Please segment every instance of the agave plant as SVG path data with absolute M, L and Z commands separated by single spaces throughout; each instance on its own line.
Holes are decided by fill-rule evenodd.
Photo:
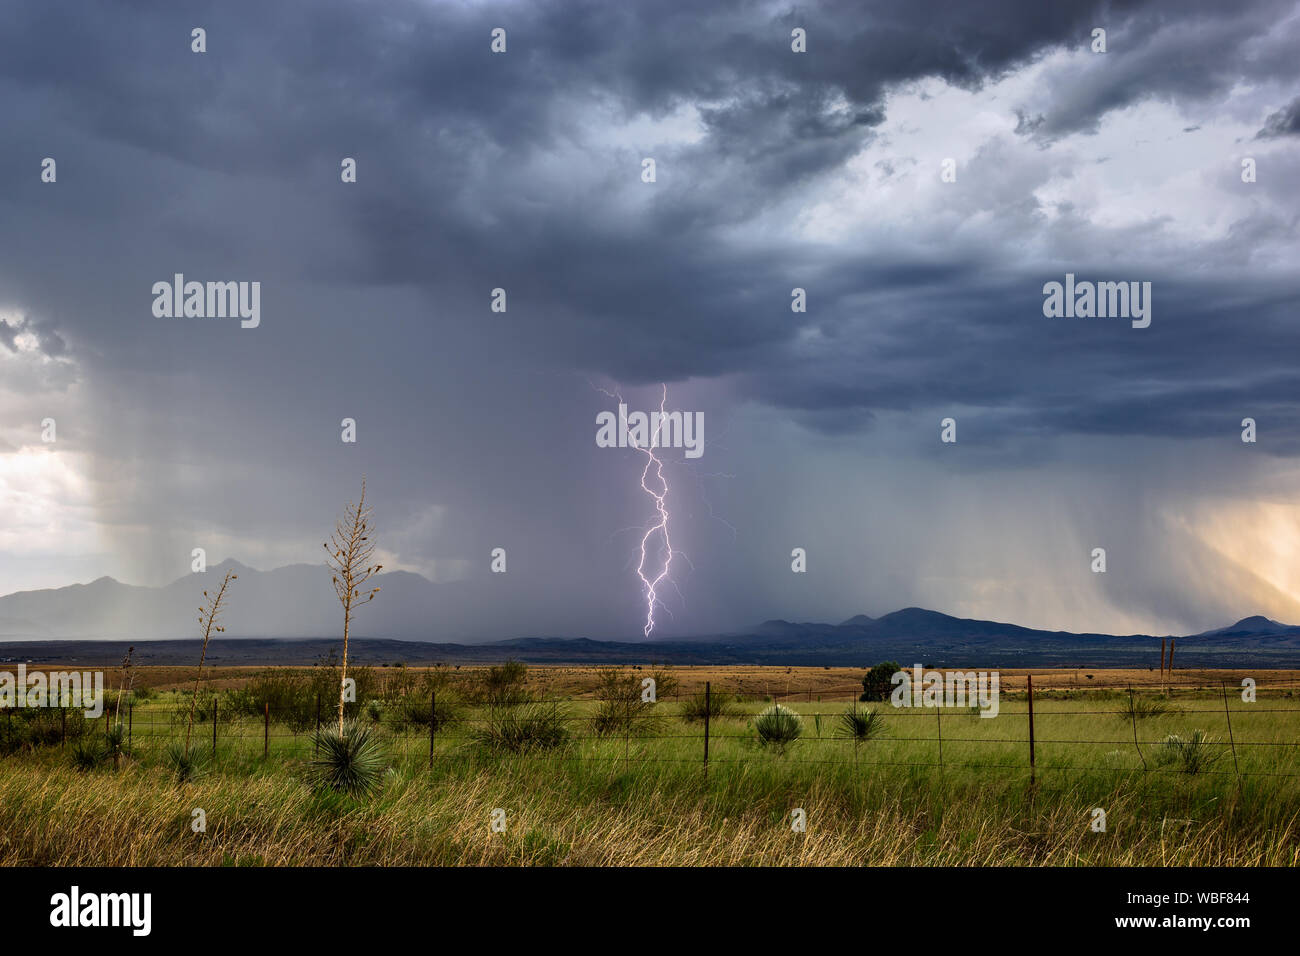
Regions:
M 758 714 L 754 724 L 760 743 L 765 746 L 771 745 L 780 751 L 800 737 L 803 730 L 802 723 L 797 713 L 791 709 L 779 704 L 775 704 Z
M 378 735 L 374 727 L 350 720 L 344 723 L 342 730 L 332 724 L 324 726 L 313 735 L 318 755 L 309 766 L 309 776 L 312 782 L 320 788 L 362 796 L 374 791 L 380 784 L 387 765 L 387 758 Z

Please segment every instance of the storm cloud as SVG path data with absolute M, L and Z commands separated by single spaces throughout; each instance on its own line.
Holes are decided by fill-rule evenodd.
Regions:
M 260 567 L 315 560 L 335 514 L 367 475 L 388 564 L 475 590 L 473 619 L 429 623 L 431 638 L 637 634 L 644 603 L 633 570 L 638 529 L 650 518 L 637 453 L 595 447 L 595 419 L 614 390 L 648 409 L 666 383 L 671 408 L 705 412 L 705 457 L 671 463 L 676 538 L 685 554 L 663 633 L 729 630 L 769 617 L 835 619 L 910 605 L 1072 630 L 1201 630 L 1253 613 L 1300 616 L 1299 590 L 1260 563 L 1288 513 L 1258 509 L 1286 499 L 1300 456 L 1297 236 L 1300 154 L 1294 135 L 1300 13 L 1294 3 L 914 4 L 322 2 L 307 3 L 7 4 L 0 7 L 0 100 L 8 143 L 0 159 L 0 496 L 11 518 L 0 539 L 0 592 L 111 575 L 153 585 L 186 574 L 193 546 Z M 196 281 L 260 281 L 262 324 L 152 316 L 150 288 L 179 272 Z M 1079 278 L 1153 283 L 1153 323 L 1043 317 L 1044 283 Z M 1088 574 L 1087 553 L 1106 545 L 1119 572 Z M 1225 514 L 1255 514 L 1234 545 L 1223 541 Z M 493 547 L 510 552 L 508 574 L 487 573 Z M 811 553 L 806 577 L 789 572 L 794 546 Z M 939 420 L 956 418 L 958 443 L 939 443 Z M 357 444 L 340 443 L 341 419 L 357 420 Z M 1258 421 L 1259 442 L 1240 442 L 1245 417 Z M 58 421 L 58 442 L 41 442 L 44 418 Z M 791 52 L 793 29 L 807 30 L 807 53 Z M 340 181 L 343 158 L 356 159 L 357 182 Z M 43 158 L 57 160 L 57 182 L 41 181 Z M 507 53 L 489 49 L 496 27 L 507 30 Z M 807 312 L 791 312 L 792 289 L 806 290 Z M 193 28 L 206 30 L 207 52 L 191 52 Z M 1094 29 L 1107 30 L 1107 52 L 1091 52 Z M 495 288 L 507 290 L 508 311 L 490 310 Z M 656 182 L 640 180 L 645 157 L 656 160 Z

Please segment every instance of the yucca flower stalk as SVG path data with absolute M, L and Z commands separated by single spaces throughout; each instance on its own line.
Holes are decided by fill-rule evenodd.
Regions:
M 210 597 L 208 590 L 203 592 L 204 597 L 208 599 L 207 603 L 199 608 L 199 622 L 203 630 L 200 662 L 193 691 L 186 732 L 184 750 L 188 754 L 200 681 L 207 648 L 213 632 L 222 633 L 225 629 L 217 624 L 230 582 L 238 578 L 228 569 L 218 592 Z
M 363 476 L 360 499 L 356 505 L 348 503 L 342 517 L 338 520 L 330 542 L 323 545 L 328 555 L 327 564 L 333 572 L 333 584 L 344 612 L 342 664 L 338 710 L 338 734 L 344 735 L 344 711 L 350 625 L 357 607 L 372 600 L 380 588 L 363 589 L 369 579 L 382 570 L 382 564 L 367 565 L 374 552 L 373 531 L 370 521 L 371 510 L 365 506 L 366 483 Z
M 114 715 L 114 722 L 120 724 L 120 707 L 124 689 L 129 696 L 130 690 L 130 685 L 127 678 L 133 679 L 133 674 L 131 670 L 131 661 L 134 649 L 134 646 L 129 646 L 123 661 L 122 670 L 122 677 L 119 686 L 119 691 L 116 703 Z

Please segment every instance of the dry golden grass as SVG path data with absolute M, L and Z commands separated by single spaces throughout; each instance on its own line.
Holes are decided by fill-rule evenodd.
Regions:
M 752 798 L 736 800 L 743 778 L 663 788 L 630 782 L 623 773 L 585 781 L 589 799 L 578 801 L 561 779 L 499 766 L 478 768 L 452 780 L 439 775 L 394 779 L 380 798 L 357 806 L 322 799 L 302 785 L 271 776 L 201 781 L 182 789 L 161 784 L 156 773 L 136 765 L 112 777 L 85 778 L 66 768 L 31 776 L 10 765 L 0 770 L 0 862 L 10 865 L 480 865 L 484 864 L 627 865 L 1294 865 L 1300 861 L 1295 813 L 1265 829 L 1232 827 L 1239 795 L 1208 819 L 1150 818 L 1140 810 L 1141 794 L 1112 794 L 1107 800 L 1109 833 L 1095 834 L 1087 827 L 1090 799 L 1079 793 L 1037 799 L 996 789 L 944 790 L 943 806 L 886 786 L 872 795 L 869 808 L 848 805 L 836 784 L 814 780 L 782 789 L 760 784 Z M 787 814 L 796 805 L 809 814 L 806 833 L 792 833 Z M 507 811 L 506 833 L 492 834 L 488 817 L 497 806 Z M 191 809 L 205 809 L 208 832 L 196 835 L 190 830 Z M 548 780 L 561 792 L 545 797 Z

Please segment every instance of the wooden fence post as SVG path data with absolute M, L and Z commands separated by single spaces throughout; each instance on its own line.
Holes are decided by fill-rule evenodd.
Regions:
M 1027 674 L 1028 708 L 1029 734 L 1029 750 L 1031 774 L 1031 785 L 1036 781 L 1035 744 L 1035 737 L 1032 680 L 1032 675 Z

